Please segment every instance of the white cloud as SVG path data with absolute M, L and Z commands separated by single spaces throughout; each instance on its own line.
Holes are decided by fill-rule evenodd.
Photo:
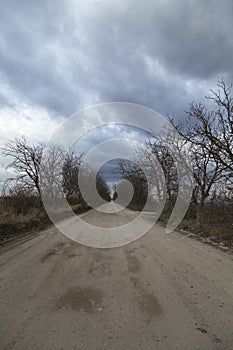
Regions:
M 37 107 L 25 104 L 17 104 L 14 108 L 8 107 L 2 108 L 0 111 L 0 137 L 5 141 L 23 135 L 27 138 L 34 141 L 41 142 L 47 142 L 63 120 L 62 118 L 53 118 L 49 115 L 47 111 L 41 107 Z
M 0 147 L 4 146 L 7 141 L 12 140 L 16 137 L 24 135 L 30 142 L 39 142 L 46 143 L 58 127 L 63 120 L 62 118 L 52 118 L 45 109 L 25 104 L 18 104 L 14 107 L 7 107 L 0 109 Z M 10 157 L 3 157 L 2 153 L 0 153 L 0 181 L 4 181 L 8 177 L 15 175 L 10 170 L 6 171 L 6 167 L 10 161 Z

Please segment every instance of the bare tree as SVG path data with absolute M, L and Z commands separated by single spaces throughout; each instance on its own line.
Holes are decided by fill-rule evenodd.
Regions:
M 141 162 L 145 162 L 146 158 L 148 161 L 147 167 L 151 170 L 150 182 L 156 187 L 159 200 L 163 199 L 164 193 L 164 185 L 166 186 L 167 194 L 170 201 L 177 196 L 178 188 L 178 176 L 176 166 L 174 159 L 167 148 L 164 144 L 162 140 L 154 139 L 147 141 L 148 151 L 144 151 L 141 157 Z
M 104 178 L 98 170 L 96 170 L 95 166 L 89 164 L 83 161 L 80 168 L 78 182 L 79 180 L 80 192 L 79 201 L 84 204 L 85 203 L 94 208 L 95 208 L 103 204 L 103 199 L 107 201 L 111 200 L 109 192 L 109 188 Z
M 17 181 L 23 182 L 29 187 L 34 187 L 40 196 L 40 191 L 39 176 L 40 166 L 44 145 L 41 144 L 37 145 L 29 144 L 29 143 L 24 136 L 21 137 L 15 138 L 15 140 L 8 142 L 2 149 L 4 156 L 8 156 L 12 159 L 9 164 L 7 168 L 11 168 L 16 174 Z
M 182 135 L 191 142 L 202 146 L 217 162 L 222 164 L 227 172 L 231 174 L 233 173 L 233 97 L 231 96 L 232 84 L 228 87 L 222 78 L 218 83 L 218 91 L 211 90 L 209 95 L 206 97 L 208 101 L 213 102 L 214 108 L 209 111 L 203 103 L 191 103 L 189 111 L 188 110 L 189 119 L 187 123 L 187 127 L 188 133 Z
M 208 198 L 215 183 L 221 179 L 223 175 L 223 169 L 221 165 L 218 161 L 213 159 L 210 153 L 206 152 L 206 151 L 202 144 L 198 146 L 196 144 L 192 151 L 193 174 L 196 184 L 194 192 L 196 196 L 193 196 L 194 201 L 198 203 L 198 197 L 200 197 L 199 203 L 201 207 L 203 207 L 206 199 Z
M 57 205 L 58 200 L 63 197 L 62 183 L 63 173 L 63 169 L 62 169 L 66 154 L 66 151 L 61 147 L 55 146 L 51 146 L 47 148 L 42 161 L 40 165 L 40 183 L 41 191 L 43 195 L 47 200 L 51 201 L 51 205 Z
M 80 191 L 78 181 L 79 170 L 82 162 L 83 155 L 78 155 L 73 151 L 72 150 L 67 153 L 63 166 L 63 189 L 67 199 L 68 200 L 72 197 L 76 197 L 77 201 L 79 199 L 80 195 Z
M 119 174 L 120 174 L 122 179 L 127 180 L 132 184 L 134 190 L 133 195 L 133 197 L 129 206 L 130 208 L 139 210 L 143 208 L 146 202 L 148 193 L 148 186 L 147 179 L 144 172 L 143 171 L 140 167 L 140 166 L 133 162 L 121 159 L 119 161 L 117 169 L 115 171 Z M 120 182 L 118 186 L 122 186 Z M 123 182 L 122 185 L 123 187 Z
M 208 149 L 208 146 L 210 142 L 205 134 L 194 131 L 189 122 L 185 124 L 175 124 L 174 120 L 171 121 L 178 132 L 186 141 L 189 146 L 189 153 L 191 169 L 194 179 L 193 200 L 196 204 L 199 203 L 201 207 L 203 207 L 206 199 L 208 198 L 210 194 L 214 184 L 222 178 L 224 168 L 218 159 L 215 159 Z
M 188 143 L 192 144 L 192 155 L 193 171 L 196 184 L 194 192 L 194 197 L 200 197 L 200 205 L 203 206 L 206 198 L 210 195 L 213 185 L 221 179 L 227 176 L 229 184 L 233 176 L 233 99 L 231 95 L 232 85 L 227 86 L 222 78 L 218 83 L 218 87 L 217 91 L 211 90 L 206 99 L 213 104 L 213 109 L 209 109 L 202 103 L 191 103 L 189 111 L 187 113 L 189 117 L 185 124 L 175 124 L 173 120 L 171 121 L 177 130 Z

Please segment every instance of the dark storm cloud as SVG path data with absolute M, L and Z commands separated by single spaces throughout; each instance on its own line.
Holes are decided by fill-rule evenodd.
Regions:
M 213 88 L 222 76 L 229 80 L 233 79 L 233 53 L 232 28 L 233 2 L 229 0 L 222 2 L 214 0 L 203 1 L 177 0 L 144 1 L 126 0 L 121 2 L 111 1 L 59 1 L 51 0 L 39 2 L 14 0 L 6 2 L 1 6 L 0 31 L 0 66 L 2 82 L 10 88 L 16 99 L 47 108 L 50 113 L 66 116 L 92 104 L 113 101 L 124 101 L 138 103 L 155 109 L 164 114 L 168 113 L 181 115 L 191 100 L 203 98 L 209 88 Z M 0 102 L 2 106 L 8 102 L 2 87 Z
M 144 130 L 137 127 L 130 125 L 123 124 L 118 124 L 104 125 L 92 129 L 85 134 L 82 135 L 72 147 L 80 153 L 86 154 L 90 150 L 97 145 L 110 139 L 117 139 L 121 138 L 126 139 L 137 142 L 143 144 L 149 139 L 150 135 Z M 112 149 L 108 149 L 109 153 L 114 153 Z

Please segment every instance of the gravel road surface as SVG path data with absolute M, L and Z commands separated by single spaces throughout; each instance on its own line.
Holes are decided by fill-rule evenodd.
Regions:
M 62 350 L 82 349 L 93 350 L 135 350 L 139 349 L 146 350 L 156 349 L 171 350 L 179 349 L 196 350 L 233 349 L 233 256 L 177 233 L 166 234 L 164 229 L 156 224 L 145 236 L 131 244 L 119 248 L 107 249 L 96 249 L 83 246 L 68 239 L 52 227 L 46 230 L 22 237 L 0 247 L 0 349 L 43 350 L 55 349 Z M 107 227 L 116 226 L 131 219 L 136 214 L 128 210 L 119 213 L 103 214 L 91 210 L 83 216 L 86 221 Z

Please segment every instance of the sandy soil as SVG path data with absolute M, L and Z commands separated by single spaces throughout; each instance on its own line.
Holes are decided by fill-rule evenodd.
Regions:
M 71 241 L 53 228 L 20 238 L 0 248 L 0 349 L 40 350 L 59 349 L 118 350 L 127 349 L 162 349 L 166 350 L 183 349 L 213 350 L 218 349 L 233 350 L 233 256 L 197 241 L 188 238 L 178 233 L 166 234 L 163 228 L 156 225 L 143 237 L 130 245 L 111 249 L 96 249 L 83 246 Z M 132 214 L 128 211 L 107 215 L 90 211 L 85 216 L 86 222 L 103 224 L 107 228 L 128 220 Z

